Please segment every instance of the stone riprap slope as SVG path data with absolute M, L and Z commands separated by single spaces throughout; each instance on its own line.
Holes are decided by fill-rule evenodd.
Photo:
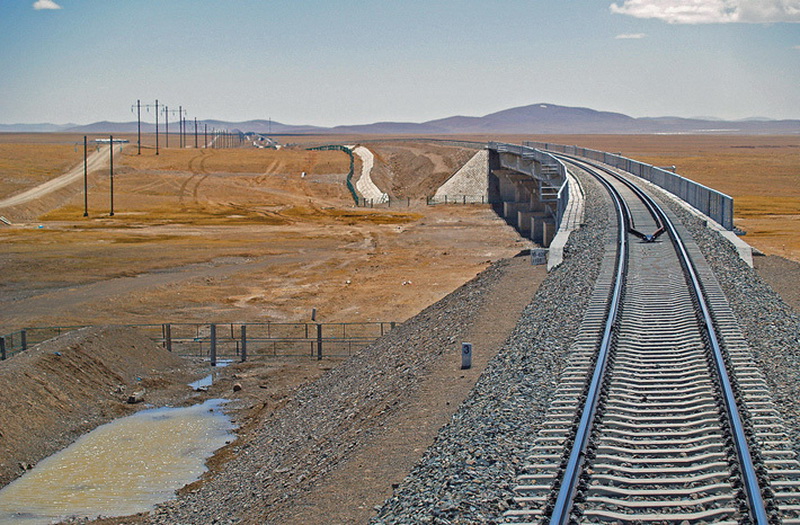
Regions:
M 360 176 L 356 182 L 356 188 L 359 193 L 366 201 L 376 203 L 383 203 L 388 201 L 388 195 L 380 190 L 371 179 L 371 174 L 374 164 L 374 155 L 370 150 L 363 146 L 354 147 L 352 152 L 359 156 L 362 162 L 362 167 Z
M 461 199 L 470 202 L 481 202 L 481 198 L 488 202 L 488 150 L 480 150 L 472 158 L 438 189 L 434 195 L 433 200 L 437 202 L 457 202 Z

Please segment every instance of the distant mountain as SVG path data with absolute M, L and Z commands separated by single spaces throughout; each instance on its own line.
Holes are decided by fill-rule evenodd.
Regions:
M 76 124 L 57 125 L 48 123 L 43 123 L 41 124 L 0 124 L 0 132 L 20 133 L 31 132 L 56 132 L 63 131 L 72 127 Z
M 290 125 L 268 120 L 253 120 L 242 122 L 228 122 L 216 120 L 198 121 L 199 129 L 220 129 L 250 131 L 258 133 L 289 134 L 339 133 L 344 134 L 412 134 L 416 135 L 477 134 L 691 134 L 714 133 L 737 134 L 800 134 L 800 120 L 774 120 L 756 117 L 734 121 L 726 121 L 708 117 L 702 118 L 661 117 L 634 118 L 620 113 L 600 111 L 588 108 L 539 103 L 500 111 L 480 117 L 456 116 L 419 123 L 403 122 L 383 122 L 361 125 L 342 125 L 330 128 L 305 125 Z M 43 124 L 27 125 L 0 125 L 0 131 L 22 132 L 27 131 L 65 131 L 77 133 L 136 133 L 137 122 L 99 122 L 84 126 Z M 142 131 L 153 132 L 155 128 L 152 123 L 142 124 Z M 177 123 L 171 123 L 170 132 L 178 132 Z M 189 121 L 189 130 L 193 132 L 194 121 Z M 164 131 L 163 122 L 158 128 Z
M 311 126 L 300 126 L 286 125 L 278 122 L 265 120 L 254 120 L 242 122 L 229 122 L 217 120 L 198 120 L 198 130 L 204 132 L 206 125 L 209 131 L 214 129 L 231 131 L 235 130 L 250 131 L 258 133 L 288 134 L 303 133 L 327 132 L 329 128 L 322 128 Z M 110 122 L 104 121 L 85 125 L 71 125 L 67 127 L 62 127 L 61 131 L 76 133 L 137 133 L 137 121 L 125 122 Z M 141 132 L 151 133 L 155 132 L 155 124 L 151 122 L 141 122 Z M 178 133 L 179 127 L 177 120 L 169 120 L 169 130 L 171 134 Z M 194 132 L 194 120 L 187 120 L 187 132 Z M 159 132 L 165 132 L 165 123 L 162 119 L 159 123 Z
M 427 122 L 447 129 L 451 133 L 587 133 L 610 133 L 609 129 L 628 129 L 636 119 L 619 113 L 603 112 L 581 107 L 567 107 L 549 104 L 535 104 L 504 110 L 478 118 L 462 117 L 455 117 Z

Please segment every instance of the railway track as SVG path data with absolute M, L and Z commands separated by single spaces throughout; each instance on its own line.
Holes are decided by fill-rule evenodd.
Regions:
M 696 246 L 671 212 L 628 181 L 619 171 L 562 155 L 570 165 L 600 180 L 614 200 L 619 226 L 615 239 L 609 239 L 603 264 L 591 301 L 554 399 L 515 488 L 518 507 L 506 512 L 507 523 L 760 523 L 800 523 L 800 469 L 763 377 L 756 367 L 722 291 Z

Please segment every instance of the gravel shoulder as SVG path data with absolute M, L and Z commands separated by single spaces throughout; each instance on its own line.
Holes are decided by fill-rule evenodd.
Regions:
M 800 312 L 800 263 L 783 257 L 772 255 L 766 256 L 754 256 L 754 266 L 758 276 L 776 292 L 786 304 L 792 307 L 796 312 Z
M 401 408 L 386 421 L 365 446 L 348 457 L 333 471 L 284 510 L 270 513 L 271 521 L 284 524 L 326 523 L 331 524 L 365 523 L 375 512 L 372 507 L 379 506 L 410 471 L 433 441 L 439 429 L 445 425 L 472 388 L 490 360 L 496 354 L 512 331 L 522 311 L 530 302 L 546 274 L 543 266 L 532 267 L 528 257 L 523 255 L 506 261 L 500 268 L 502 274 L 498 280 L 481 292 L 484 296 L 480 307 L 465 325 L 457 328 L 451 337 L 456 340 L 430 367 L 429 373 L 422 378 L 417 389 L 408 389 Z M 471 342 L 473 346 L 472 368 L 460 370 L 461 358 L 456 350 L 461 341 Z
M 410 474 L 385 503 L 371 523 L 379 524 L 446 523 L 450 524 L 499 523 L 504 511 L 513 505 L 513 486 L 541 424 L 567 358 L 570 345 L 577 333 L 600 266 L 605 236 L 612 224 L 606 204 L 608 198 L 594 182 L 583 182 L 587 193 L 586 213 L 583 228 L 573 233 L 565 249 L 565 261 L 544 280 L 532 302 L 527 306 L 511 337 L 491 362 L 471 393 Z
M 152 523 L 322 523 L 349 523 L 367 520 L 374 504 L 379 503 L 429 444 L 432 436 L 478 376 L 482 362 L 488 361 L 492 344 L 504 340 L 523 305 L 528 303 L 545 270 L 530 267 L 526 257 L 498 262 L 459 289 L 428 308 L 356 356 L 333 369 L 314 382 L 299 388 L 281 410 L 275 411 L 224 451 L 229 459 L 222 468 L 209 474 L 200 482 L 181 492 L 178 499 L 164 504 L 142 520 Z M 478 351 L 475 369 L 460 372 L 460 342 L 471 336 Z M 503 323 L 493 317 L 479 319 L 481 312 L 498 315 L 502 306 L 511 321 L 504 330 Z M 401 441 L 403 446 L 387 452 L 380 444 Z M 515 286 L 514 299 L 503 303 L 504 292 Z M 340 505 L 337 518 L 325 514 Z M 344 491 L 332 490 L 343 477 Z M 398 432 L 403 426 L 414 431 L 409 436 Z M 307 503 L 320 494 L 322 498 L 313 505 Z M 520 279 L 531 280 L 521 287 Z M 392 453 L 398 462 L 390 461 Z

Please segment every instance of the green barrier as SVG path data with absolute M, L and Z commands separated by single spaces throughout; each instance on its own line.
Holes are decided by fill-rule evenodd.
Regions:
M 346 178 L 346 185 L 354 200 L 356 205 L 359 205 L 359 197 L 352 182 L 352 178 L 354 173 L 354 157 L 351 149 L 341 145 L 328 145 L 316 147 L 307 148 L 308 151 L 315 150 L 331 150 L 342 151 L 348 154 L 350 158 L 350 164 L 349 171 Z

